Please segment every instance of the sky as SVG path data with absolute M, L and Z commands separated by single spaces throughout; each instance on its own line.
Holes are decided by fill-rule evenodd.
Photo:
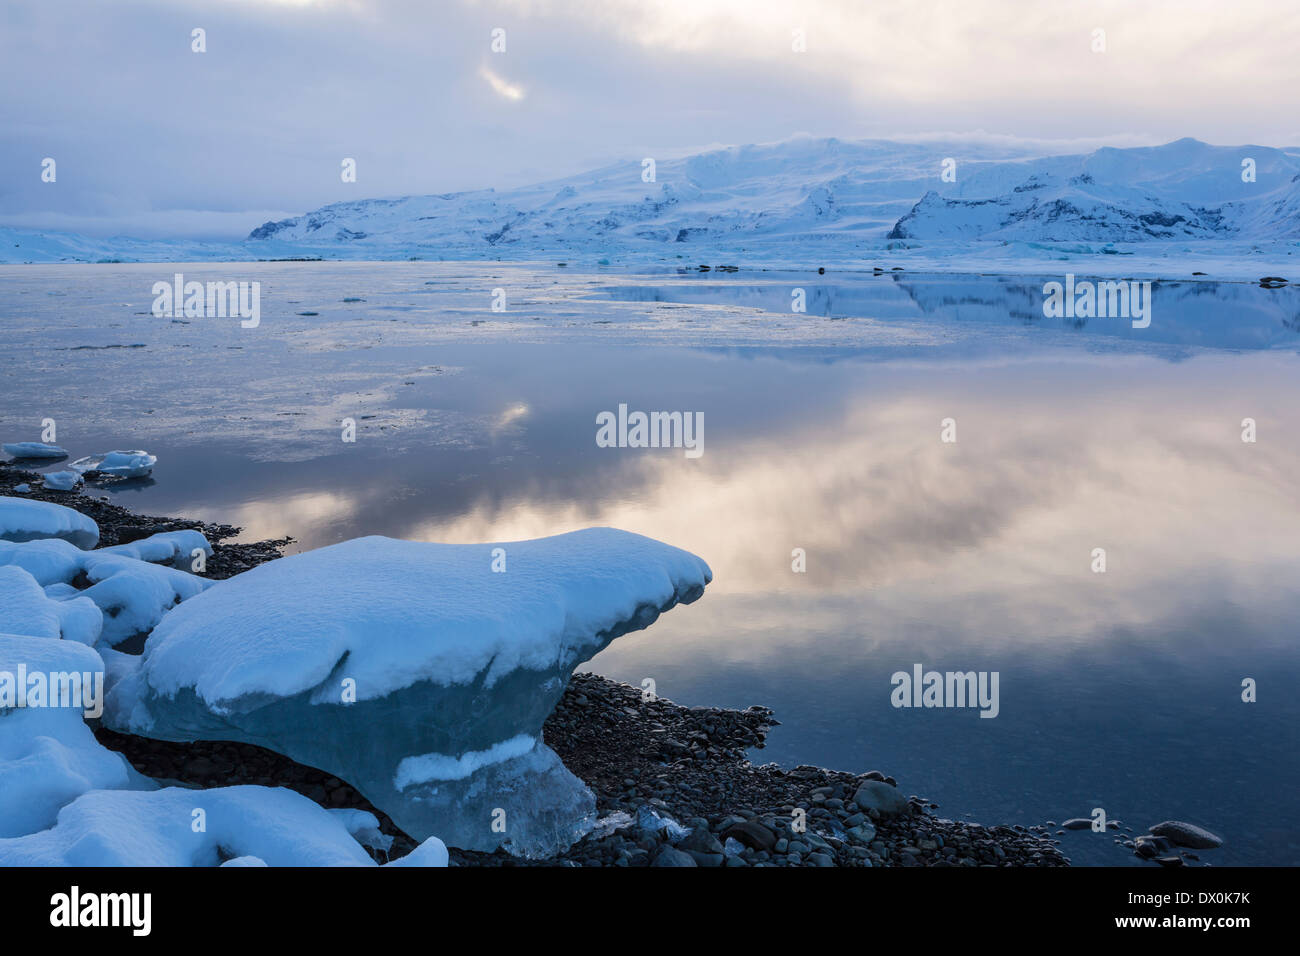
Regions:
M 614 162 L 683 155 L 721 145 L 774 142 L 797 135 L 913 139 L 956 136 L 1025 144 L 1038 151 L 1075 152 L 1101 145 L 1150 145 L 1189 136 L 1222 145 L 1300 146 L 1300 56 L 1300 4 L 1270 0 L 759 0 L 5 0 L 0 7 L 0 225 L 146 237 L 239 238 L 259 224 L 344 200 L 512 186 L 567 176 Z M 356 182 L 341 181 L 343 159 L 356 160 Z M 41 181 L 44 159 L 55 159 L 55 182 Z M 194 29 L 204 30 L 205 53 L 192 50 Z M 495 30 L 504 31 L 504 50 L 493 50 Z

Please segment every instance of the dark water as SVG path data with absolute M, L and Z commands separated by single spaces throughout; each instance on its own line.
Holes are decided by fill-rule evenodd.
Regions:
M 716 573 L 706 597 L 603 651 L 590 668 L 690 705 L 772 705 L 782 723 L 755 759 L 885 771 L 953 816 L 1023 825 L 1088 815 L 1097 807 L 1140 832 L 1163 818 L 1189 820 L 1224 836 L 1226 847 L 1201 854 L 1213 864 L 1300 864 L 1300 699 L 1296 623 L 1300 609 L 1300 366 L 1296 292 L 1235 284 L 1187 283 L 1158 286 L 1149 330 L 1116 319 L 1069 323 L 1041 318 L 1041 281 L 987 277 L 592 277 L 521 268 L 402 264 L 240 265 L 265 283 L 262 327 L 249 331 L 220 318 L 177 324 L 149 317 L 149 286 L 171 267 L 7 269 L 3 272 L 3 440 L 38 439 L 40 418 L 56 418 L 59 442 L 75 454 L 142 446 L 160 458 L 152 481 L 112 490 L 115 500 L 139 510 L 234 522 L 252 539 L 292 533 L 304 549 L 363 534 L 455 541 L 518 539 L 598 524 L 638 531 L 701 554 Z M 596 414 L 618 408 L 704 413 L 704 453 L 596 446 Z M 982 720 L 976 709 L 891 707 L 892 673 L 924 669 L 999 673 L 999 716 Z M 1080 831 L 1061 838 L 1075 863 L 1136 864 L 1109 836 Z M 809 313 L 789 314 L 790 289 L 807 288 Z M 510 312 L 490 312 L 491 289 L 509 290 Z M 340 420 L 357 419 L 358 441 L 341 442 Z M 1242 442 L 1242 419 L 1255 419 L 1258 441 Z M 1257 703 L 1241 701 L 1245 678 L 1258 682 Z M 941 442 L 941 421 L 954 419 L 957 442 Z M 1094 548 L 1105 548 L 1106 572 L 1093 572 Z M 793 549 L 805 551 L 806 572 L 791 570 Z

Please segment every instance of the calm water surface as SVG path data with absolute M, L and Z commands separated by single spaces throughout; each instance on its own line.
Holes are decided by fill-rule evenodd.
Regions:
M 1200 824 L 1225 837 L 1225 848 L 1201 855 L 1215 864 L 1300 864 L 1300 655 L 1295 647 L 1300 604 L 1300 292 L 1207 282 L 1158 285 L 1151 329 L 1134 331 L 1126 320 L 1071 322 L 1041 318 L 1041 279 L 884 275 L 586 275 L 517 266 L 301 263 L 228 266 L 15 267 L 0 272 L 3 440 L 36 440 L 42 417 L 57 419 L 59 442 L 75 454 L 142 446 L 160 457 L 153 479 L 108 492 L 129 508 L 240 524 L 247 540 L 291 534 L 301 550 L 364 534 L 447 541 L 510 540 L 605 524 L 641 532 L 699 553 L 716 574 L 705 598 L 610 646 L 589 668 L 635 684 L 651 676 L 660 694 L 689 705 L 771 705 L 782 723 L 754 759 L 886 771 L 954 817 L 1024 825 L 1105 811 L 1137 829 L 1170 817 Z M 252 278 L 263 282 L 262 325 L 250 331 L 227 319 L 154 319 L 150 287 L 179 270 L 198 280 Z M 940 671 L 998 671 L 1000 714 L 986 720 L 974 710 L 893 708 L 890 675 L 917 665 Z M 597 448 L 595 415 L 618 408 L 703 412 L 705 454 L 689 460 L 680 449 Z M 1075 863 L 1136 864 L 1109 836 L 1071 832 L 1061 839 Z M 794 287 L 806 289 L 808 313 L 788 312 Z M 357 443 L 340 441 L 342 418 L 358 420 Z M 508 312 L 491 312 L 492 289 L 507 290 Z M 1241 701 L 1242 679 L 1258 681 L 1258 702 Z M 1242 442 L 1242 419 L 1255 419 L 1258 441 Z M 957 442 L 939 440 L 944 418 L 955 420 Z M 1092 571 L 1094 548 L 1106 549 L 1106 573 Z M 793 549 L 806 553 L 806 572 L 791 571 Z

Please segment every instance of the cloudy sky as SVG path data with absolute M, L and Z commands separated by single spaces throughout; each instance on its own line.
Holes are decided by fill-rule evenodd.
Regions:
M 1300 145 L 1295 91 L 1300 88 L 1300 5 L 1264 0 L 801 0 L 4 0 L 0 14 L 0 225 L 153 236 L 238 237 L 257 224 L 339 200 L 516 185 L 575 173 L 613 161 L 677 155 L 715 145 L 777 141 L 797 134 L 916 139 L 946 133 L 1051 142 L 1050 149 L 1149 144 L 1190 136 L 1220 144 Z M 340 162 L 347 156 L 357 160 L 357 183 L 340 182 Z M 40 181 L 45 157 L 57 161 L 57 183 Z M 206 31 L 206 53 L 191 51 L 193 29 Z M 505 52 L 491 50 L 496 28 L 505 30 Z M 1105 52 L 1092 52 L 1097 29 L 1104 30 Z

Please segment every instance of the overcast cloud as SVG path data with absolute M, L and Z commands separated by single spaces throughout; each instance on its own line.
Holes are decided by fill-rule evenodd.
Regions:
M 0 16 L 0 224 L 112 234 L 238 237 L 258 223 L 340 200 L 520 185 L 622 160 L 678 155 L 713 145 L 777 141 L 797 134 L 920 138 L 946 132 L 1025 140 L 1069 140 L 1073 146 L 1149 144 L 1189 136 L 1220 144 L 1300 145 L 1295 93 L 1300 87 L 1300 5 L 1256 0 L 1121 0 L 1094 2 L 998 0 L 804 0 L 126 0 L 5 0 Z M 344 156 L 357 159 L 358 182 L 345 185 L 338 174 Z M 57 184 L 41 183 L 41 160 L 57 159 Z M 191 53 L 191 30 L 206 30 L 207 53 Z M 506 30 L 506 52 L 491 52 L 491 31 Z M 1095 28 L 1105 29 L 1106 53 L 1091 52 Z M 807 53 L 791 50 L 795 29 L 805 30 Z

